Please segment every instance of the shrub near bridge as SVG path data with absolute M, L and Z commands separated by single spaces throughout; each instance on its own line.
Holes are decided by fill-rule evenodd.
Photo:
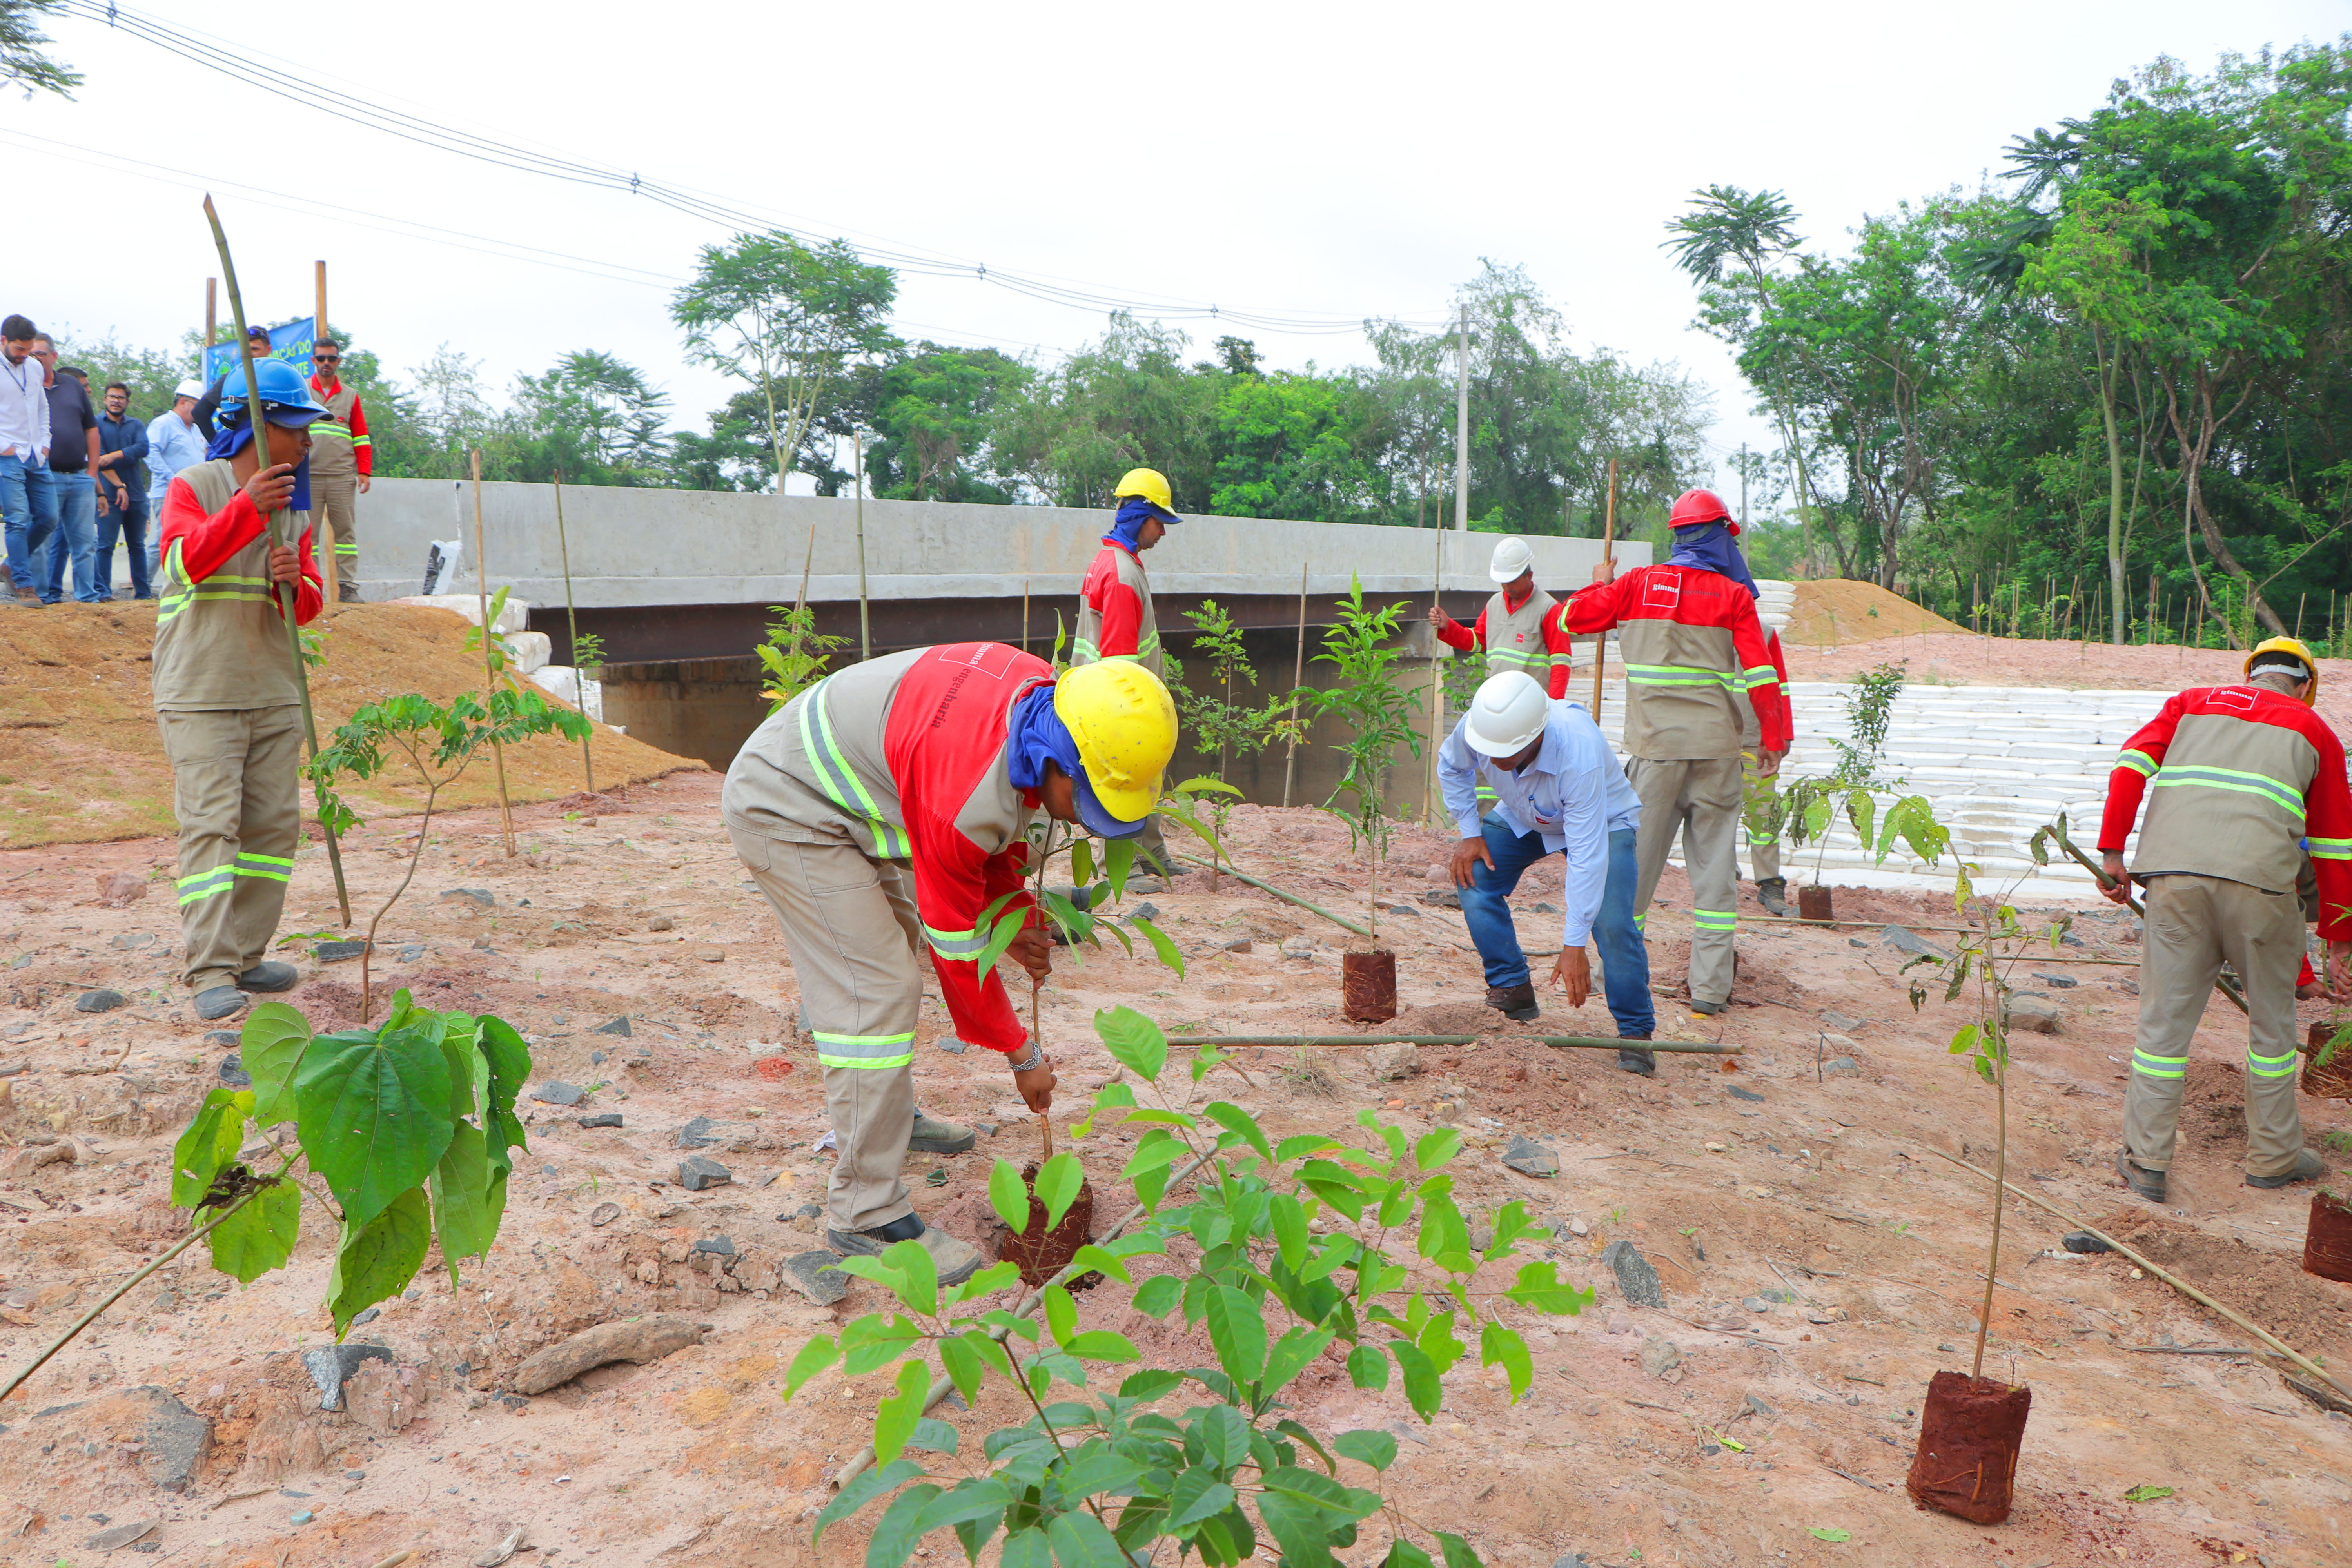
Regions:
M 1532 1383 L 1531 1356 L 1503 1306 L 1549 1315 L 1580 1312 L 1593 1294 L 1559 1280 L 1550 1261 L 1522 1261 L 1504 1284 L 1480 1275 L 1549 1233 L 1514 1201 L 1492 1215 L 1492 1243 L 1475 1251 L 1447 1168 L 1462 1152 L 1459 1133 L 1443 1127 L 1414 1139 L 1363 1110 L 1356 1142 L 1309 1133 L 1271 1142 L 1250 1113 L 1227 1101 L 1196 1102 L 1223 1054 L 1204 1046 L 1178 1066 L 1158 1025 L 1124 1006 L 1097 1013 L 1095 1026 L 1109 1052 L 1141 1082 L 1148 1105 L 1124 1082 L 1102 1089 L 1078 1136 L 1104 1119 L 1140 1130 L 1121 1177 L 1132 1184 L 1143 1221 L 1133 1233 L 1085 1247 L 1039 1298 L 1044 1324 L 984 1300 L 1013 1281 L 1014 1265 L 1002 1262 L 945 1290 L 918 1242 L 838 1266 L 887 1289 L 896 1305 L 809 1340 L 790 1365 L 785 1398 L 836 1363 L 852 1377 L 899 1363 L 874 1421 L 875 1469 L 857 1475 L 818 1517 L 815 1537 L 887 1497 L 864 1557 L 868 1568 L 898 1568 L 933 1532 L 950 1530 L 971 1561 L 1000 1536 L 1003 1568 L 1118 1568 L 1194 1553 L 1210 1568 L 1243 1563 L 1265 1542 L 1294 1568 L 1333 1568 L 1335 1550 L 1373 1546 L 1385 1568 L 1469 1568 L 1481 1561 L 1465 1540 L 1412 1519 L 1379 1488 L 1398 1450 L 1395 1435 L 1377 1428 L 1320 1434 L 1292 1415 L 1283 1395 L 1311 1365 L 1342 1365 L 1357 1389 L 1384 1391 L 1393 1381 L 1424 1424 L 1443 1407 L 1442 1376 L 1476 1346 L 1480 1365 L 1503 1367 L 1515 1403 Z M 1142 1314 L 1205 1331 L 1215 1365 L 1114 1372 L 1142 1358 L 1123 1334 L 1081 1328 L 1068 1280 L 1094 1270 Z M 932 1353 L 970 1405 L 997 1382 L 1014 1389 L 1028 1417 L 990 1433 L 957 1479 L 936 1475 L 917 1454 L 959 1455 L 957 1428 L 926 1416 Z M 1027 1224 L 1027 1188 L 1001 1160 L 990 1191 L 1008 1226 Z M 1133 1266 L 1146 1256 L 1169 1259 L 1165 1271 L 1143 1277 Z M 1041 1173 L 1040 1196 L 1064 1197 Z

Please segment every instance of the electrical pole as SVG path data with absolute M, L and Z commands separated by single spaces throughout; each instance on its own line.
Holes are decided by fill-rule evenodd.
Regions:
M 1460 531 L 1468 531 L 1469 489 L 1469 440 L 1468 311 L 1466 303 L 1462 309 L 1457 336 L 1458 359 L 1456 456 L 1455 529 Z

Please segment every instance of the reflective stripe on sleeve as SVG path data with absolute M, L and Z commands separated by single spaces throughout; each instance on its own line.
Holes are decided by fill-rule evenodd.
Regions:
M 958 931 L 941 931 L 926 924 L 922 928 L 929 945 L 940 957 L 954 960 L 975 960 L 983 952 L 989 944 L 991 937 L 975 930 Z
M 2119 769 L 2128 769 L 2146 776 L 2153 776 L 2157 770 L 2158 765 L 2152 758 L 2146 753 L 2133 749 L 2126 749 L 2119 753 L 2116 765 Z

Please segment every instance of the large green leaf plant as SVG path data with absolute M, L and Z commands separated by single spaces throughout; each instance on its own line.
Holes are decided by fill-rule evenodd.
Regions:
M 1295 1568 L 1334 1568 L 1334 1551 L 1373 1546 L 1385 1568 L 1469 1568 L 1480 1559 L 1462 1537 L 1419 1524 L 1381 1489 L 1398 1440 L 1385 1429 L 1319 1433 L 1297 1417 L 1293 1383 L 1318 1363 L 1343 1368 L 1356 1389 L 1381 1392 L 1394 1382 L 1424 1424 L 1443 1408 L 1442 1376 L 1476 1346 L 1481 1365 L 1502 1368 L 1514 1403 L 1534 1378 L 1528 1348 L 1503 1310 L 1571 1315 L 1593 1300 L 1543 1261 L 1522 1262 L 1506 1282 L 1481 1274 L 1549 1234 L 1513 1201 L 1493 1215 L 1491 1241 L 1477 1250 L 1447 1168 L 1462 1152 L 1459 1133 L 1443 1127 L 1414 1139 L 1365 1110 L 1356 1142 L 1314 1132 L 1272 1142 L 1251 1113 L 1226 1100 L 1200 1103 L 1202 1082 L 1225 1058 L 1210 1047 L 1171 1065 L 1170 1042 L 1152 1020 L 1123 1006 L 1097 1013 L 1097 1035 L 1142 1088 L 1110 1084 L 1075 1130 L 1082 1141 L 1101 1121 L 1140 1132 L 1122 1173 L 1139 1200 L 1135 1228 L 1081 1249 L 1063 1271 L 1012 1310 L 985 1301 L 1016 1282 L 1016 1266 L 1002 1261 L 950 1289 L 939 1287 L 928 1252 L 913 1242 L 838 1266 L 886 1289 L 895 1305 L 808 1340 L 789 1365 L 786 1399 L 834 1366 L 855 1378 L 899 1363 L 874 1419 L 874 1468 L 856 1473 L 815 1521 L 817 1544 L 827 1531 L 887 1498 L 864 1557 L 868 1568 L 898 1568 L 934 1532 L 950 1530 L 971 1562 L 1002 1536 L 997 1561 L 1010 1568 L 1123 1568 L 1157 1560 L 1163 1543 L 1213 1568 L 1244 1563 L 1265 1543 Z M 1135 1369 L 1111 1384 L 1105 1369 L 1137 1366 L 1143 1353 L 1122 1333 L 1082 1327 L 1069 1282 L 1092 1272 L 1143 1315 L 1205 1331 L 1214 1365 Z M 1029 1415 L 983 1438 L 980 1466 L 936 1479 L 918 1454 L 959 1455 L 958 1429 L 930 1417 L 931 1356 L 970 1405 L 994 1381 L 1013 1388 Z M 1079 1188 L 1079 1161 L 1065 1152 L 1041 1170 L 1034 1188 L 1055 1225 Z M 1028 1186 L 1001 1160 L 989 1184 L 993 1206 L 1016 1232 L 1030 1223 Z

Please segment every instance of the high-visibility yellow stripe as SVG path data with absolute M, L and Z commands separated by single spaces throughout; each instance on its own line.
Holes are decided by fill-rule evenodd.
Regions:
M 2275 803 L 2300 821 L 2305 814 L 2302 795 L 2278 781 L 2262 774 L 2203 764 L 2166 763 L 2153 779 L 2153 787 L 2202 786 L 2258 795 Z
M 1738 922 L 1737 910 L 1720 911 L 1694 909 L 1693 914 L 1696 928 L 1701 931 L 1736 931 Z
M 2135 1069 L 2149 1077 L 2162 1079 L 2179 1079 L 2185 1077 L 2187 1057 L 2170 1058 L 2152 1055 L 2142 1050 L 2135 1050 L 2133 1064 Z
M 2126 748 L 2119 753 L 2116 766 L 2119 769 L 2128 769 L 2146 776 L 2152 776 L 2158 766 L 2151 756 L 2142 752 Z
M 2323 838 L 2315 837 L 2307 839 L 2308 852 L 2316 858 L 2352 859 L 2352 839 Z
M 929 943 L 940 957 L 959 960 L 976 959 L 987 947 L 991 939 L 971 929 L 960 931 L 941 931 L 924 923 L 922 927 Z
M 2268 1078 L 2292 1077 L 2298 1069 L 2298 1056 L 2292 1050 L 2282 1056 L 2269 1057 L 2259 1055 L 2250 1046 L 2247 1055 L 2248 1068 L 2252 1074 Z
M 911 1065 L 913 1031 L 886 1036 L 856 1036 L 812 1031 L 821 1067 L 866 1070 L 883 1069 Z
M 832 678 L 828 677 L 809 689 L 801 701 L 800 721 L 803 748 L 821 774 L 828 775 L 834 784 L 824 793 L 841 809 L 866 820 L 878 853 L 887 859 L 909 858 L 911 847 L 904 835 L 880 817 L 877 805 L 835 742 L 825 705 L 826 689 Z M 855 795 L 856 805 L 846 796 Z

